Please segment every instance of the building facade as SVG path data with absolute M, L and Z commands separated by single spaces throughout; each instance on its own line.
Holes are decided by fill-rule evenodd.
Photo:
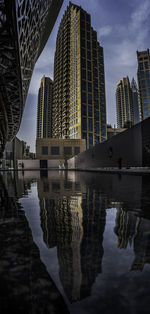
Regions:
M 150 56 L 149 49 L 148 49 L 145 51 L 137 52 L 138 68 L 138 73 L 137 71 L 138 79 L 139 90 L 140 102 L 140 119 L 142 120 L 150 116 Z
M 43 77 L 41 80 L 41 82 L 38 95 L 38 101 L 37 120 L 37 138 L 51 138 L 52 136 L 52 131 L 51 133 L 52 127 L 52 109 L 53 89 L 53 81 L 48 77 L 43 76 Z
M 64 14 L 58 31 L 54 64 L 54 87 L 53 110 L 52 136 L 58 138 L 85 139 L 87 148 L 92 146 L 99 142 L 105 141 L 107 137 L 106 118 L 105 87 L 104 70 L 104 62 L 103 49 L 97 40 L 97 33 L 91 26 L 91 16 L 80 7 L 70 2 Z
M 117 121 L 117 127 L 120 128 L 131 127 L 129 126 L 133 125 L 134 120 L 133 119 L 133 110 L 132 93 L 130 85 L 130 82 L 128 77 L 124 77 L 126 78 L 122 78 L 117 84 L 116 91 L 116 103 Z
M 0 14 L 1 18 L 0 29 L 1 36 L 0 37 L 0 56 L 1 60 L 0 65 L 0 101 L 4 104 L 0 124 L 0 154 L 2 155 L 6 141 L 12 140 L 17 133 L 19 129 L 30 82 L 35 63 L 40 55 L 45 45 L 52 30 L 62 4 L 64 0 L 38 0 L 40 1 L 32 0 L 29 1 L 25 0 L 20 1 L 16 0 L 9 1 L 5 0 L 1 0 L 0 5 Z M 7 132 L 3 132 L 3 118 L 7 124 Z
M 36 158 L 40 160 L 42 164 L 42 160 L 44 160 L 43 164 L 47 164 L 45 162 L 46 159 L 48 165 L 48 160 L 54 160 L 63 161 L 68 159 L 79 154 L 80 153 L 86 150 L 86 146 L 85 141 L 84 139 L 58 139 L 53 138 L 51 139 L 45 138 L 47 139 L 40 139 L 40 138 L 36 140 Z
M 133 124 L 136 124 L 140 122 L 140 118 L 139 105 L 139 94 L 136 82 L 134 78 L 133 78 L 131 82 L 131 88 L 132 96 L 133 112 Z

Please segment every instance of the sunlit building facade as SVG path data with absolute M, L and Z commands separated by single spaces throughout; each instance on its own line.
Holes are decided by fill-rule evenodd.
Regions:
M 137 71 L 138 79 L 139 90 L 140 102 L 140 119 L 142 120 L 148 117 L 150 117 L 150 56 L 149 49 L 145 50 L 147 51 L 140 51 L 142 52 L 137 51 L 138 67 L 138 73 Z
M 86 145 L 88 148 L 107 139 L 106 116 L 105 89 L 104 66 L 104 62 L 103 49 L 97 40 L 97 33 L 91 26 L 91 18 L 89 14 L 80 7 L 70 2 L 65 12 L 60 25 L 57 37 L 54 67 L 54 88 L 53 111 L 53 116 L 52 133 L 53 137 L 77 139 L 86 139 Z
M 43 77 L 41 80 L 41 82 L 38 95 L 38 101 L 37 120 L 37 138 L 51 138 L 52 134 L 51 135 L 52 123 L 52 116 L 51 118 L 52 109 L 53 89 L 53 81 L 48 77 L 43 76 Z

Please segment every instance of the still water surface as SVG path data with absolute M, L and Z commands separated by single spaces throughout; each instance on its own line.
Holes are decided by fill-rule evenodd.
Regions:
M 29 223 L 34 241 L 39 248 L 41 261 L 45 264 L 47 270 L 67 303 L 70 313 L 75 314 L 121 313 L 140 314 L 150 313 L 150 176 L 145 176 L 100 174 L 96 173 L 54 171 L 44 172 L 4 173 L 3 180 L 10 196 L 17 197 Z

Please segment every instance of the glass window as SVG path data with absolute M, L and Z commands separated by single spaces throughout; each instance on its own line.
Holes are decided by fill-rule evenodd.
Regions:
M 144 98 L 143 101 L 144 106 L 147 106 L 148 105 L 147 98 Z
M 89 61 L 87 61 L 87 64 L 88 70 L 91 70 L 91 62 Z
M 103 102 L 105 101 L 105 99 L 104 95 L 101 95 L 100 97 L 100 101 Z
M 97 45 L 96 40 L 95 42 L 94 40 L 92 44 L 94 49 L 95 47 L 96 49 Z
M 42 155 L 48 155 L 48 146 L 42 146 Z
M 82 138 L 85 139 L 87 139 L 87 133 L 83 132 L 82 134 Z
M 95 98 L 98 98 L 98 90 L 96 89 L 94 89 L 94 92 Z
M 148 88 L 148 96 L 150 96 L 150 88 Z
M 90 40 L 90 32 L 87 32 L 87 39 Z
M 97 59 L 94 59 L 93 63 L 94 67 L 97 67 Z
M 89 134 L 89 147 L 92 147 L 93 145 L 93 136 L 90 132 Z
M 54 155 L 59 155 L 59 146 L 52 146 L 51 149 L 51 154 Z
M 103 56 L 103 49 L 100 45 L 99 50 L 100 57 L 101 56 Z
M 95 32 L 94 30 L 92 35 L 94 40 L 97 40 L 97 35 L 96 30 Z
M 87 41 L 87 49 L 89 49 L 89 51 L 91 47 L 90 42 L 91 41 Z
M 104 124 L 102 127 L 102 136 L 106 136 L 106 126 Z
M 82 114 L 86 116 L 87 114 L 87 106 L 86 105 L 82 105 Z
M 99 60 L 100 64 L 103 64 L 103 57 L 99 57 Z
M 88 130 L 92 132 L 93 130 L 93 126 L 92 119 L 90 117 L 88 120 Z
M 82 79 L 86 79 L 86 70 L 83 70 L 82 68 Z
M 146 97 L 146 90 L 144 88 L 141 92 L 143 97 Z
M 81 32 L 81 37 L 85 37 L 85 30 L 82 29 Z
M 97 109 L 99 109 L 99 104 L 98 100 L 95 100 L 94 103 L 94 107 Z
M 87 51 L 87 57 L 90 61 L 91 57 L 91 52 L 89 51 Z
M 140 78 L 143 79 L 144 79 L 144 71 L 141 71 L 140 74 Z
M 94 80 L 94 86 L 97 87 L 98 87 L 98 79 L 96 77 Z
M 88 92 L 92 92 L 92 83 L 88 82 Z
M 82 92 L 82 102 L 85 102 L 86 104 L 86 93 L 84 92 Z
M 95 116 L 95 120 L 98 120 L 99 122 L 99 111 L 95 111 L 94 116 Z
M 150 78 L 150 71 L 148 70 L 145 71 L 146 77 L 146 78 Z
M 100 123 L 96 122 L 95 127 L 96 133 L 99 134 L 99 124 Z
M 142 88 L 146 88 L 146 81 L 144 80 L 142 80 L 141 83 Z
M 86 118 L 82 118 L 82 128 L 85 132 L 87 129 L 87 119 Z
M 82 81 L 82 90 L 86 90 L 86 81 Z
M 83 58 L 82 57 L 81 62 L 82 67 L 86 68 L 86 60 L 87 59 Z
M 74 154 L 76 155 L 80 153 L 80 147 L 75 147 L 74 150 Z
M 145 69 L 148 69 L 148 62 L 146 61 L 145 63 L 144 61 Z
M 72 155 L 72 147 L 67 146 L 69 147 L 64 147 L 64 154 L 67 155 Z
M 92 117 L 92 106 L 88 106 L 88 116 L 91 117 Z
M 93 57 L 96 58 L 97 58 L 97 50 L 94 49 L 93 52 Z
M 104 86 L 105 85 L 100 85 L 100 91 L 104 92 L 105 91 Z
M 89 24 L 90 22 L 90 15 L 88 14 L 86 14 L 86 20 Z
M 150 87 L 150 79 L 148 79 L 147 82 L 147 87 Z
M 91 81 L 92 79 L 92 75 L 90 71 L 88 71 L 88 80 Z
M 82 48 L 81 53 L 81 55 L 84 59 L 86 56 L 85 49 Z
M 139 63 L 139 69 L 142 70 L 144 69 L 143 64 L 144 63 Z
M 85 47 L 85 41 L 82 37 L 81 42 L 81 47 Z
M 144 108 L 144 118 L 148 117 L 148 108 Z
M 88 94 L 88 103 L 91 104 L 92 104 L 92 94 Z
M 95 141 L 96 139 L 96 143 L 97 145 L 100 141 L 99 140 L 99 136 L 96 136 Z
M 90 31 L 90 25 L 88 23 L 86 26 L 87 31 Z

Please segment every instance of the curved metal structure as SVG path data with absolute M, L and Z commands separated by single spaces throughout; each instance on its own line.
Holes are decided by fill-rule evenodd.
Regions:
M 11 140 L 17 133 L 20 125 L 26 98 L 34 66 L 45 45 L 52 30 L 62 4 L 64 0 L 0 0 L 0 91 L 2 102 L 4 103 L 7 115 L 8 125 L 8 133 L 4 139 L 1 130 L 0 133 L 0 149 L 2 152 L 2 142 L 6 142 L 6 140 Z M 2 122 L 2 115 L 0 115 L 0 122 Z

